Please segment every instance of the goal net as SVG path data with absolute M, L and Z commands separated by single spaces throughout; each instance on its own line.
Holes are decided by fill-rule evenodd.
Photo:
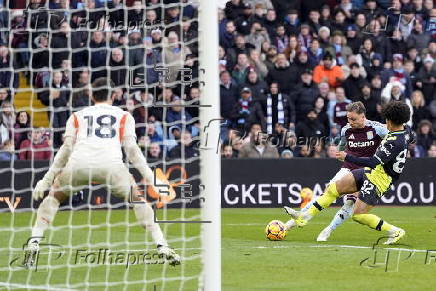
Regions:
M 12 1 L 2 0 L 0 6 L 0 172 L 0 289 L 61 290 L 220 290 L 220 168 L 218 153 L 220 120 L 218 103 L 217 50 L 217 13 L 215 1 L 183 0 L 32 0 Z M 37 182 L 44 176 L 63 142 L 66 122 L 71 114 L 92 104 L 90 84 L 99 77 L 106 77 L 113 82 L 112 103 L 133 114 L 136 124 L 137 143 L 156 175 L 164 175 L 175 189 L 175 198 L 153 192 L 151 185 L 142 184 L 139 172 L 126 162 L 141 189 L 145 199 L 152 205 L 154 221 L 158 222 L 168 243 L 181 256 L 181 264 L 173 267 L 158 253 L 152 237 L 137 221 L 132 205 L 144 202 L 132 197 L 127 202 L 112 196 L 105 186 L 93 183 L 62 202 L 54 220 L 44 234 L 33 267 L 25 266 L 24 248 L 30 238 L 40 201 L 32 200 L 32 192 Z

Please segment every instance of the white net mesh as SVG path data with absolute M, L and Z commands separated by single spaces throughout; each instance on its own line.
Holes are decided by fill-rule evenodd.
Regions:
M 201 221 L 199 205 L 202 187 L 199 181 L 199 153 L 198 144 L 200 128 L 198 114 L 199 83 L 198 44 L 198 3 L 191 1 L 152 0 L 148 1 L 97 0 L 13 1 L 0 1 L 0 97 L 2 107 L 0 174 L 0 289 L 65 290 L 192 290 L 200 287 L 201 262 L 200 231 Z M 23 247 L 30 237 L 39 204 L 31 199 L 31 193 L 35 185 L 49 168 L 50 162 L 62 143 L 67 119 L 73 113 L 91 104 L 89 84 L 99 77 L 108 77 L 115 85 L 113 96 L 114 104 L 131 113 L 135 117 L 138 142 L 150 166 L 159 167 L 176 188 L 177 197 L 163 207 L 152 196 L 147 198 L 154 204 L 155 216 L 169 244 L 182 258 L 182 264 L 174 268 L 157 255 L 156 246 L 151 237 L 137 222 L 130 203 L 111 196 L 103 185 L 92 185 L 72 196 L 63 203 L 41 241 L 36 263 L 27 270 L 23 265 Z M 139 174 L 131 169 L 137 179 Z

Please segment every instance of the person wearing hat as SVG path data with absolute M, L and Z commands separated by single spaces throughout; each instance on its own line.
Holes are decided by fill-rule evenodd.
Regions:
M 301 75 L 301 80 L 297 85 L 295 89 L 295 93 L 293 94 L 293 98 L 295 103 L 296 113 L 296 121 L 298 122 L 304 120 L 305 116 L 304 114 L 308 109 L 312 107 L 317 97 L 320 93 L 317 84 L 314 83 L 312 79 L 313 79 L 312 75 L 313 73 L 311 69 L 306 69 Z
M 314 70 L 313 77 L 314 82 L 318 84 L 322 82 L 327 82 L 332 88 L 336 88 L 343 81 L 344 77 L 343 73 L 340 67 L 336 65 L 333 65 L 333 56 L 328 52 L 326 52 L 323 57 L 323 64 L 316 66 Z
M 386 69 L 382 71 L 381 75 L 384 86 L 393 80 L 400 82 L 404 88 L 404 93 L 407 98 L 409 98 L 412 92 L 412 86 L 409 74 L 407 72 L 404 68 L 403 62 L 404 58 L 402 54 L 394 54 L 393 59 L 392 68 Z
M 250 30 L 254 21 L 253 9 L 252 8 L 251 4 L 247 2 L 244 2 L 243 5 L 242 15 L 241 15 L 235 20 L 236 28 L 237 26 L 237 31 L 244 36 L 246 36 L 250 34 Z
M 311 34 L 310 33 L 310 28 L 309 24 L 305 23 L 303 23 L 300 28 L 300 32 L 298 36 L 298 40 L 300 44 L 301 47 L 308 48 L 310 47 L 310 44 L 313 38 Z
M 231 20 L 236 20 L 242 13 L 244 8 L 243 1 L 239 0 L 230 0 L 232 1 L 227 1 L 227 2 L 224 9 L 225 17 L 226 19 Z
M 299 11 L 296 9 L 290 9 L 287 13 L 286 18 L 285 16 L 284 22 L 287 36 L 288 35 L 298 35 L 299 31 L 300 20 L 299 17 Z
M 305 115 L 305 119 L 297 124 L 295 131 L 297 138 L 306 138 L 307 141 L 310 138 L 320 138 L 328 135 L 326 131 L 323 124 L 319 121 L 317 111 L 313 107 L 306 110 Z
M 330 30 L 327 26 L 323 26 L 319 29 L 318 34 L 318 38 L 320 45 L 321 48 L 324 49 L 330 46 Z
M 350 66 L 350 74 L 345 80 L 342 85 L 345 91 L 345 95 L 353 102 L 358 100 L 360 93 L 360 89 L 363 83 L 367 82 L 366 81 L 360 74 L 360 67 L 358 63 L 352 63 Z
M 374 53 L 371 58 L 371 66 L 366 68 L 367 74 L 367 79 L 370 80 L 376 75 L 381 73 L 383 70 L 383 60 L 381 54 L 377 53 Z
M 415 13 L 413 8 L 409 6 L 404 6 L 401 10 L 401 16 L 398 23 L 398 26 L 401 32 L 404 39 L 407 39 L 411 33 L 413 28 L 415 17 Z
M 240 91 L 240 97 L 237 102 L 233 108 L 230 116 L 232 121 L 235 128 L 241 131 L 248 131 L 253 123 L 260 123 L 262 126 L 262 128 L 265 128 L 265 119 L 263 111 L 261 105 L 258 100 L 253 99 L 251 89 L 247 87 L 243 87 Z
M 347 47 L 348 45 L 351 49 L 353 54 L 358 54 L 359 50 L 360 47 L 363 41 L 362 37 L 359 35 L 359 31 L 357 27 L 358 26 L 354 24 L 347 26 L 346 39 Z

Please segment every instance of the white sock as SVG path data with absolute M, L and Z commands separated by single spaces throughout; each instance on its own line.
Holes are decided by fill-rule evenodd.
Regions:
M 295 225 L 295 220 L 293 219 L 289 220 L 285 223 L 286 230 L 288 230 L 295 226 L 296 224 Z
M 44 234 L 44 232 L 48 227 L 51 222 L 52 223 L 55 216 L 59 208 L 60 203 L 55 197 L 51 196 L 47 196 L 40 205 L 37 211 L 37 216 L 35 224 L 32 230 L 32 238 L 31 242 L 36 240 L 39 244 Z
M 154 215 L 153 210 L 149 204 L 150 203 L 136 203 L 133 208 L 138 221 L 146 230 L 151 232 L 152 238 L 154 242 L 158 245 L 162 245 L 166 246 L 168 245 L 166 240 L 159 225 L 154 220 Z
M 352 216 L 355 200 L 353 199 L 347 199 L 347 197 L 344 203 L 344 204 L 341 208 L 335 215 L 333 219 L 330 223 L 328 227 L 332 230 L 334 230 L 339 226 L 345 222 L 348 218 Z

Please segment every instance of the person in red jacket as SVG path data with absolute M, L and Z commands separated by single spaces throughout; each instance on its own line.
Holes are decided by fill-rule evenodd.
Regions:
M 29 138 L 21 142 L 19 153 L 19 160 L 49 160 L 52 154 L 51 147 L 51 143 L 48 138 L 44 133 L 44 128 L 34 128 Z

